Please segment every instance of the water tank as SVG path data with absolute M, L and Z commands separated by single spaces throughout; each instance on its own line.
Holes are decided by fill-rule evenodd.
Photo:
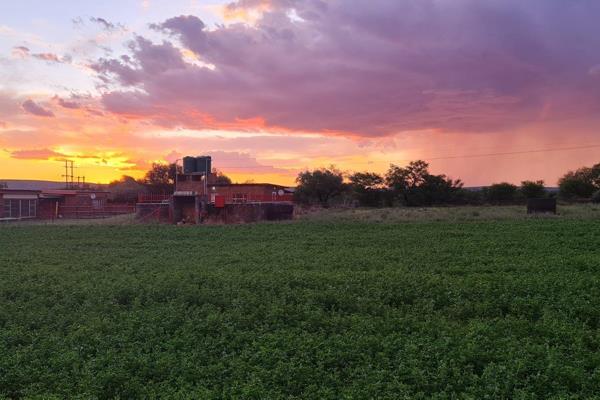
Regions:
M 210 173 L 212 170 L 212 161 L 210 156 L 203 156 L 199 157 L 196 157 L 196 172 L 203 173 Z
M 197 171 L 197 164 L 196 159 L 197 158 L 188 156 L 183 158 L 183 172 L 186 174 L 193 173 Z

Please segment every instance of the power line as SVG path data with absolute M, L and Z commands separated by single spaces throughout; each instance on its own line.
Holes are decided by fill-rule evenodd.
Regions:
M 592 145 L 566 147 L 531 150 L 518 151 L 506 152 L 488 153 L 482 154 L 471 154 L 456 156 L 427 157 L 424 158 L 427 160 L 441 160 L 446 159 L 469 158 L 496 156 L 511 155 L 526 154 L 539 153 L 552 152 L 574 150 L 583 149 L 596 148 L 600 147 L 600 144 L 590 144 Z
M 590 144 L 588 145 L 584 145 L 565 147 L 560 147 L 543 149 L 525 150 L 520 151 L 500 152 L 491 153 L 471 154 L 446 156 L 428 157 L 417 157 L 426 161 L 452 159 L 474 158 L 483 157 L 492 157 L 510 155 L 530 154 L 552 152 L 576 150 L 595 148 L 600 148 L 600 144 Z M 225 169 L 226 168 L 231 168 L 252 169 L 264 167 L 269 167 L 267 166 L 225 166 L 219 165 L 219 168 Z M 369 164 L 372 162 L 357 162 L 353 161 L 352 164 Z M 397 161 L 413 161 L 414 159 L 402 159 Z

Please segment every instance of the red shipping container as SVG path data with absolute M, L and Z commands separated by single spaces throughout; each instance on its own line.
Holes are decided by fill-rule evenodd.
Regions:
M 225 206 L 225 196 L 219 195 L 215 195 L 214 202 L 216 208 L 224 208 Z

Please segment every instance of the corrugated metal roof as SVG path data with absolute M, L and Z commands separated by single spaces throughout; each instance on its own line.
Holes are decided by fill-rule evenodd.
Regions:
M 43 189 L 42 194 L 47 195 L 58 195 L 62 196 L 69 195 L 90 194 L 95 193 L 109 193 L 108 191 L 98 190 L 77 190 L 63 189 L 61 190 L 44 190 Z
M 0 188 L 0 194 L 17 194 L 21 193 L 26 194 L 37 194 L 41 192 L 40 190 L 17 189 L 6 189 L 2 188 L 1 190 Z

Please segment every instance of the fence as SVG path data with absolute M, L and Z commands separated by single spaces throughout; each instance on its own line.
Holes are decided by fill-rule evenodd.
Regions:
M 106 205 L 100 208 L 89 206 L 59 206 L 58 214 L 63 218 L 70 219 L 83 219 L 106 218 L 118 215 L 127 214 L 131 214 L 135 212 L 135 205 L 124 204 L 126 205 Z
M 222 195 L 225 199 L 226 204 L 258 203 L 279 202 L 293 202 L 293 194 L 285 194 L 281 195 L 277 194 L 266 195 L 241 193 L 239 194 L 228 194 Z
M 138 196 L 138 203 L 159 203 L 168 202 L 172 196 L 173 195 L 167 194 L 157 194 L 139 193 Z

